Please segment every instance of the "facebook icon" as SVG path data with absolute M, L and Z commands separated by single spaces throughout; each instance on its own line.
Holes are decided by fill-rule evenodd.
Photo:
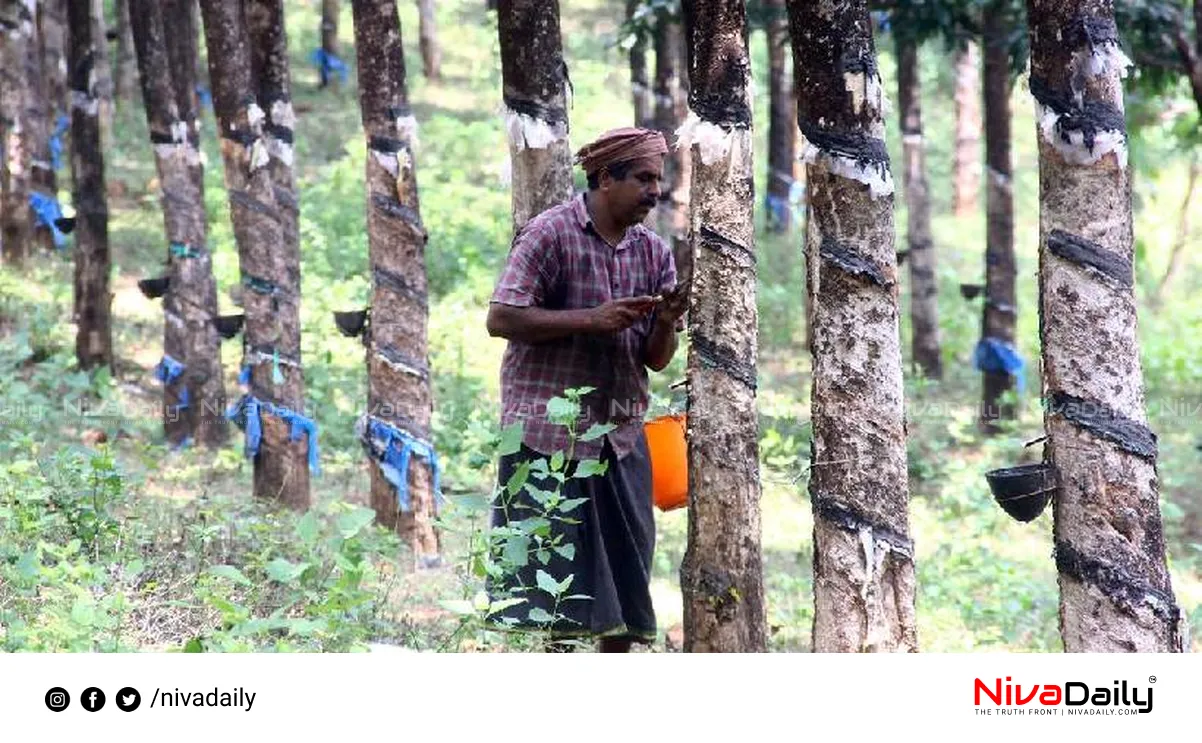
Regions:
M 81 704 L 87 711 L 92 712 L 98 711 L 104 707 L 106 700 L 104 692 L 96 687 L 89 687 L 81 693 Z

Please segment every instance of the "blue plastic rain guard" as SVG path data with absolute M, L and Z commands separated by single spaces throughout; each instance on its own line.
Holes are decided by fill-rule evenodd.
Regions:
M 410 463 L 414 455 L 427 459 L 431 468 L 436 509 L 445 501 L 440 488 L 441 477 L 440 466 L 437 454 L 432 445 L 388 423 L 374 419 L 369 419 L 365 441 L 371 454 L 375 457 L 384 476 L 396 489 L 399 509 L 403 512 L 409 513 L 412 509 L 409 492 L 408 477 Z M 375 445 L 377 441 L 381 442 L 380 446 Z

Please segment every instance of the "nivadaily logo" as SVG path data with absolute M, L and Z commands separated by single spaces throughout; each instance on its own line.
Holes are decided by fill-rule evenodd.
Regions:
M 1070 681 L 1059 684 L 1030 684 L 1012 683 L 1012 677 L 1006 676 L 1004 682 L 1000 677 L 988 682 L 977 677 L 974 684 L 974 702 L 980 713 L 990 711 L 990 704 L 1000 708 L 1002 714 L 1026 713 L 1043 714 L 1056 714 L 1057 708 L 1061 714 L 1094 715 L 1119 715 L 1151 712 L 1153 708 L 1153 687 L 1137 687 L 1125 680 L 1112 682 L 1114 687 L 1099 686 L 1095 687 L 1085 682 Z M 1155 676 L 1149 678 L 1149 684 L 1155 683 Z

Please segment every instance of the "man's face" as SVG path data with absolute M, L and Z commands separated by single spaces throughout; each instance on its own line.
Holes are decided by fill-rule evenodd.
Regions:
M 599 186 L 607 201 L 610 213 L 615 221 L 625 227 L 641 223 L 658 202 L 660 197 L 660 182 L 663 172 L 663 156 L 653 156 L 634 161 L 624 180 L 616 180 L 605 171 L 601 175 Z

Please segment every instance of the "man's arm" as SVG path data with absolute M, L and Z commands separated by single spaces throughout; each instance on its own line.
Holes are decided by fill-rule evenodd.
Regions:
M 687 308 L 688 296 L 688 286 L 684 285 L 664 293 L 656 312 L 652 330 L 646 342 L 644 353 L 644 362 L 647 367 L 657 372 L 662 371 L 671 361 L 678 347 L 677 333 L 679 321 Z
M 644 296 L 613 300 L 597 307 L 571 310 L 552 310 L 537 306 L 515 306 L 493 301 L 489 307 L 486 324 L 490 336 L 504 338 L 508 340 L 534 344 L 556 340 L 571 335 L 585 333 L 614 333 L 626 330 L 655 307 L 655 298 Z

